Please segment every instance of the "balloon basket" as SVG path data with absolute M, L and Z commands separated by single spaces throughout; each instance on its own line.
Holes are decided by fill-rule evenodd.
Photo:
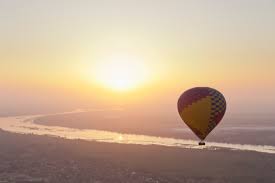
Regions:
M 197 144 L 201 146 L 206 144 L 205 143 L 205 142 L 202 141 Z

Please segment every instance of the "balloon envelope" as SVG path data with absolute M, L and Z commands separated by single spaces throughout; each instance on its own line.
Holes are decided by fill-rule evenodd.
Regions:
M 181 95 L 178 101 L 178 111 L 182 119 L 191 130 L 203 141 L 207 136 L 219 123 L 222 119 L 225 113 L 226 109 L 226 101 L 223 95 L 218 91 L 214 89 L 206 87 L 197 87 L 188 90 Z

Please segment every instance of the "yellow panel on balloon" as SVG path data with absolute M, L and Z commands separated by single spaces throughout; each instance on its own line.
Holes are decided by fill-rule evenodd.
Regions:
M 202 137 L 205 138 L 207 134 L 208 125 L 210 120 L 211 108 L 211 96 L 207 96 L 207 97 L 201 99 L 184 108 L 180 115 L 186 124 L 193 130 L 195 129 L 196 130 L 200 132 Z

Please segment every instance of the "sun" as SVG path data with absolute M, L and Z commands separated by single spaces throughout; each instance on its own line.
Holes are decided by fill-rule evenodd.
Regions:
M 96 72 L 95 75 L 97 82 L 103 86 L 107 88 L 118 91 L 127 91 L 138 87 L 145 83 L 146 79 L 148 76 L 147 70 L 143 60 L 136 57 L 131 56 L 127 55 L 113 55 L 109 57 L 100 61 L 95 67 Z

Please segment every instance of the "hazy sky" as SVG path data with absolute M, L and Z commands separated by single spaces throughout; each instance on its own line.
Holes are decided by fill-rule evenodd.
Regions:
M 216 88 L 224 93 L 227 99 L 229 112 L 273 112 L 275 107 L 275 1 L 271 0 L 145 0 L 73 0 L 23 0 L 0 0 L 0 114 L 37 112 L 44 111 L 70 109 L 78 107 L 95 107 L 137 104 L 147 106 L 153 110 L 176 110 L 177 97 L 185 90 L 194 86 L 208 86 Z M 117 53 L 127 55 L 143 63 L 147 73 L 145 82 L 137 89 L 126 92 L 116 92 L 103 88 L 94 81 L 98 63 L 102 62 L 106 56 Z M 159 106 L 153 109 L 148 106 Z M 130 66 L 133 60 L 129 59 Z

